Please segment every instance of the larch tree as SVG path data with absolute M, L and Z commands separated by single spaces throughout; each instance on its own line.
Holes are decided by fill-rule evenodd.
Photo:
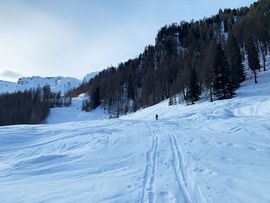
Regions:
M 255 45 L 253 40 L 251 39 L 249 39 L 247 43 L 247 47 L 248 61 L 249 67 L 252 71 L 254 76 L 254 82 L 257 83 L 257 71 L 260 70 L 261 66 L 260 68 L 259 56 L 258 51 Z
M 232 97 L 234 93 L 233 90 L 232 83 L 230 79 L 230 72 L 229 67 L 225 53 L 223 48 L 221 44 L 219 43 L 218 43 L 216 48 L 216 52 L 215 57 L 213 69 L 214 74 L 213 83 L 213 92 L 215 96 L 219 99 L 227 99 Z
M 195 104 L 193 103 L 199 100 L 200 92 L 200 87 L 198 78 L 195 68 L 192 68 L 190 72 L 190 74 L 187 90 L 186 95 L 186 99 L 193 104 Z

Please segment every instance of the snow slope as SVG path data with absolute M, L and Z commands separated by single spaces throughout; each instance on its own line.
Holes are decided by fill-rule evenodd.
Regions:
M 86 75 L 83 79 L 83 83 L 85 83 L 89 81 L 89 80 L 93 78 L 100 73 L 99 72 L 98 70 L 97 72 L 93 72 Z
M 14 91 L 16 88 L 17 84 L 13 82 L 5 81 L 0 80 L 0 94 L 8 92 L 14 92 Z
M 85 94 L 83 94 L 76 98 L 72 98 L 72 102 L 71 106 L 67 107 L 53 108 L 50 111 L 50 113 L 45 123 L 49 124 L 53 124 L 69 122 L 74 122 L 85 121 L 103 119 L 108 118 L 109 116 L 103 109 L 99 108 L 90 113 L 82 111 L 82 103 L 85 98 Z
M 0 127 L 0 202 L 158 202 L 173 202 L 246 203 L 270 203 L 270 89 L 270 71 L 259 73 L 258 84 L 254 85 L 251 77 L 244 83 L 234 99 L 212 102 L 202 101 L 192 106 L 180 105 L 168 107 L 168 100 L 154 106 L 117 119 L 105 119 L 101 112 L 90 113 L 88 117 L 76 110 L 80 105 L 80 98 L 75 99 L 70 109 L 56 109 L 48 119 L 49 124 L 39 125 L 27 125 Z M 160 120 L 155 121 L 154 116 L 158 112 Z

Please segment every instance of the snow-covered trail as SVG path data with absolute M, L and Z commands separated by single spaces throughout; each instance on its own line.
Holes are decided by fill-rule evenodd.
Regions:
M 187 191 L 186 186 L 184 171 L 182 165 L 182 161 L 180 153 L 176 139 L 173 134 L 169 134 L 162 128 L 159 126 L 158 122 L 152 123 L 148 122 L 150 123 L 146 123 L 146 127 L 149 129 L 149 133 L 152 137 L 152 145 L 151 150 L 146 153 L 147 160 L 145 172 L 143 189 L 142 202 L 191 202 L 190 196 Z

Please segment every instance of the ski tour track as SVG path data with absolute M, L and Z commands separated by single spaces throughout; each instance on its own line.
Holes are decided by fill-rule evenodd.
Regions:
M 183 158 L 183 154 L 180 146 L 178 142 L 177 137 L 174 133 L 165 128 L 161 127 L 155 123 L 148 122 L 144 124 L 148 130 L 149 134 L 152 138 L 152 145 L 150 150 L 146 154 L 146 166 L 145 170 L 141 200 L 142 203 L 149 202 L 147 203 L 162 202 L 159 195 L 166 196 L 166 202 L 181 202 L 185 203 L 202 202 L 206 202 L 199 188 L 195 190 L 196 184 L 195 186 L 189 185 L 187 168 Z M 157 174 L 158 170 L 162 170 L 162 164 L 168 167 L 170 166 L 173 173 L 169 173 L 171 177 L 167 178 L 173 180 L 174 184 L 167 187 L 167 191 L 157 191 L 155 183 L 158 181 L 159 177 Z M 161 147 L 171 148 L 169 159 L 163 160 L 163 157 L 161 155 L 164 151 Z M 164 181 L 164 186 L 166 183 Z
M 146 123 L 146 127 L 149 129 L 149 133 L 152 138 L 152 145 L 151 150 L 147 152 L 146 157 L 146 167 L 145 171 L 143 187 L 141 203 L 147 202 L 152 203 L 154 199 L 153 186 L 154 188 L 154 182 L 156 178 L 157 160 L 157 153 L 158 141 L 158 137 L 148 123 Z
M 202 203 L 206 202 L 200 189 L 198 185 L 193 183 L 188 176 L 188 172 L 179 143 L 178 142 L 177 135 L 169 130 L 166 128 L 162 127 L 156 122 L 146 122 L 145 125 L 148 130 L 148 134 L 152 137 L 152 145 L 150 149 L 146 154 L 146 165 L 143 182 L 143 187 L 141 201 L 142 203 L 149 202 L 147 203 L 162 202 L 172 202 L 195 203 Z M 156 187 L 156 182 L 163 180 L 158 180 L 160 176 L 157 174 L 160 169 L 161 173 L 164 168 L 161 164 L 165 165 L 173 171 L 168 179 L 174 180 L 174 185 L 168 185 L 167 190 L 163 191 L 159 191 Z M 171 155 L 165 159 L 160 155 L 166 151 Z M 167 181 L 163 181 L 165 186 L 166 182 Z M 182 135 L 180 134 L 178 136 Z

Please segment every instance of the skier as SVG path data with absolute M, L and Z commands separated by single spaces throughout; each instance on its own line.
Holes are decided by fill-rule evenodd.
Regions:
M 156 120 L 158 120 L 158 114 L 156 114 L 155 118 L 156 116 Z

